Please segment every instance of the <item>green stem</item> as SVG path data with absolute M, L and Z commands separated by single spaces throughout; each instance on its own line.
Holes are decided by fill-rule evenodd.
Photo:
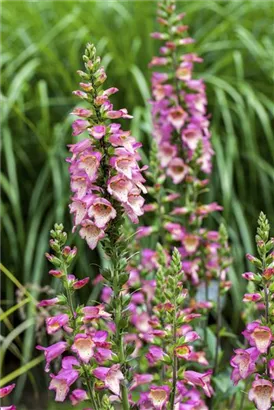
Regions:
M 177 377 L 177 373 L 178 361 L 177 357 L 175 353 L 175 349 L 174 348 L 173 355 L 173 363 L 172 382 L 172 388 L 170 398 L 170 410 L 173 410 L 174 408 L 176 391 Z M 173 344 L 175 347 L 176 343 L 176 318 L 177 312 L 176 305 L 174 309 L 173 328 Z
M 113 312 L 116 329 L 116 333 L 115 337 L 118 350 L 119 354 L 119 362 L 123 368 L 125 362 L 124 343 L 123 336 L 120 329 L 120 322 L 122 311 L 121 290 L 119 287 L 119 271 L 117 262 L 119 258 L 118 254 L 115 249 L 115 243 L 113 247 L 114 249 L 113 256 L 113 295 L 115 302 L 116 300 L 116 305 Z M 122 382 L 120 385 L 121 389 L 122 409 L 125 410 L 129 410 L 130 408 L 128 397 L 128 390 L 126 385 Z
M 90 382 L 87 370 L 85 366 L 86 365 L 83 365 L 81 366 L 84 371 L 84 377 L 87 387 L 89 395 L 89 397 L 91 401 L 92 405 L 94 408 L 94 410 L 100 410 L 97 404 L 95 395 L 93 390 L 90 385 Z
M 217 304 L 217 315 L 216 334 L 216 340 L 215 357 L 213 370 L 213 374 L 215 375 L 218 369 L 218 359 L 220 340 L 221 318 L 221 295 L 220 278 L 220 274 L 219 276 L 218 281 L 218 285 Z

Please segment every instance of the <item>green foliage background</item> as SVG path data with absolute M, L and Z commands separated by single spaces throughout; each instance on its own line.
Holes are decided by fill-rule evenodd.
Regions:
M 147 162 L 151 130 L 148 100 L 150 95 L 148 62 L 153 54 L 157 53 L 158 42 L 149 38 L 149 33 L 157 29 L 155 17 L 157 3 L 153 1 L 26 1 L 2 1 L 2 89 L 1 93 L 2 111 L 2 161 L 1 184 L 2 262 L 35 297 L 39 297 L 37 287 L 47 284 L 56 289 L 56 283 L 48 278 L 44 254 L 48 246 L 48 232 L 55 221 L 63 222 L 68 232 L 72 226 L 67 207 L 70 194 L 66 159 L 67 153 L 66 144 L 72 143 L 69 112 L 77 102 L 71 93 L 77 87 L 78 77 L 75 71 L 81 67 L 81 57 L 86 41 L 95 43 L 108 75 L 107 86 L 118 86 L 121 91 L 112 98 L 118 108 L 126 107 L 134 116 L 131 126 L 132 132 L 144 145 L 143 160 Z M 231 295 L 230 327 L 237 333 L 241 326 L 242 296 L 246 285 L 240 276 L 245 269 L 244 253 L 253 251 L 253 238 L 259 210 L 263 210 L 273 224 L 274 175 L 273 108 L 273 27 L 274 7 L 271 1 L 258 0 L 242 1 L 188 1 L 178 2 L 178 9 L 188 12 L 185 21 L 197 43 L 192 48 L 204 58 L 204 64 L 197 68 L 206 81 L 212 124 L 213 143 L 216 154 L 209 201 L 216 200 L 225 207 L 223 216 L 228 226 L 234 257 L 234 266 L 230 273 L 233 284 Z M 18 315 L 14 314 L 10 330 L 14 332 L 4 353 L 18 366 L 25 366 L 33 357 L 35 338 L 34 309 L 31 303 L 26 306 L 27 319 L 22 324 Z M 101 257 L 100 253 L 90 252 L 83 241 L 72 235 L 71 239 L 79 248 L 80 257 L 75 268 L 78 277 L 97 274 Z M 4 312 L 15 303 L 15 285 L 8 279 L 2 278 L 3 308 Z M 16 397 L 20 398 L 26 379 L 26 371 L 17 381 Z M 96 297 L 97 289 L 91 286 L 83 293 L 83 300 Z M 44 382 L 39 375 L 37 386 L 30 373 L 31 390 L 39 391 Z M 9 327 L 5 321 L 2 334 L 7 335 Z M 4 372 L 14 370 L 11 364 Z

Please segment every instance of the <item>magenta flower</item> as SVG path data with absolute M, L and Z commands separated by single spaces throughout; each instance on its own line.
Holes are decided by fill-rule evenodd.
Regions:
M 63 402 L 69 392 L 69 387 L 77 380 L 79 376 L 79 372 L 76 370 L 72 370 L 74 369 L 67 370 L 61 369 L 59 373 L 57 375 L 51 374 L 50 376 L 52 379 L 49 386 L 49 390 L 55 390 L 56 394 L 55 399 L 55 401 L 59 402 Z
M 242 332 L 244 336 L 249 342 L 251 346 L 255 346 L 257 348 L 260 353 L 267 353 L 267 351 L 273 339 L 273 336 L 271 331 L 269 327 L 265 326 L 261 326 L 260 323 L 255 321 L 247 325 L 247 326 L 246 330 Z
M 162 348 L 158 346 L 153 346 L 153 345 L 149 347 L 149 352 L 145 355 L 150 365 L 154 365 L 158 362 L 163 360 L 164 356 L 164 352 Z
M 170 392 L 170 388 L 168 386 L 162 385 L 164 386 L 151 386 L 150 391 L 148 397 L 151 401 L 151 402 L 155 409 L 160 410 L 162 410 L 166 404 L 168 400 Z
M 110 320 L 112 315 L 104 310 L 104 305 L 100 304 L 101 305 L 91 306 L 86 306 L 82 309 L 85 316 L 84 315 L 84 320 L 85 322 L 93 320 L 103 318 L 101 319 Z
M 42 350 L 45 352 L 46 365 L 45 370 L 47 372 L 49 372 L 50 367 L 49 369 L 50 362 L 58 357 L 67 350 L 68 346 L 68 345 L 66 342 L 62 341 L 60 342 L 58 342 L 48 347 L 44 347 L 39 345 L 35 347 L 37 348 L 35 349 Z
M 56 297 L 54 298 L 40 301 L 37 305 L 37 307 L 42 307 L 53 306 L 59 303 L 59 301 L 58 297 Z
M 124 377 L 120 370 L 120 366 L 119 364 L 115 364 L 109 368 L 107 367 L 97 367 L 97 368 L 93 370 L 93 375 L 98 379 L 104 382 L 104 386 L 116 395 L 116 396 L 120 396 L 120 381 L 124 379 Z
M 274 380 L 274 359 L 271 359 L 268 363 L 268 368 L 269 374 L 271 379 Z
M 96 125 L 98 126 L 94 126 L 88 130 L 91 136 L 98 140 L 104 137 L 106 133 L 106 126 L 102 125 Z
M 188 370 L 184 372 L 184 377 L 186 381 L 192 385 L 202 387 L 207 397 L 211 397 L 214 392 L 212 387 L 210 383 L 212 372 L 212 370 L 208 370 L 207 372 L 203 373 L 199 373 L 195 371 Z
M 47 333 L 49 334 L 53 334 L 55 333 L 67 324 L 69 320 L 69 316 L 66 314 L 62 314 L 52 317 L 46 318 L 46 323 Z
M 69 397 L 70 400 L 73 406 L 74 406 L 78 404 L 83 401 L 88 400 L 88 396 L 85 390 L 80 389 L 77 389 L 73 390 Z
M 133 377 L 133 381 L 131 386 L 130 389 L 130 390 L 134 390 L 136 388 L 141 385 L 148 384 L 150 384 L 151 383 L 153 379 L 153 375 L 149 374 L 139 374 L 135 373 Z
M 13 384 L 6 386 L 0 389 L 0 398 L 2 398 L 8 395 L 12 392 L 16 385 L 14 382 Z
M 73 136 L 77 136 L 79 135 L 89 127 L 89 121 L 80 119 L 76 120 L 75 120 L 72 125 L 73 131 Z
M 72 346 L 71 345 L 71 350 L 76 353 L 80 360 L 84 362 L 84 363 L 88 363 L 93 355 L 94 355 L 94 348 L 95 344 L 90 336 L 85 334 L 77 334 L 74 339 L 74 342 Z
M 254 401 L 255 404 L 258 410 L 269 410 L 271 407 L 271 403 L 273 403 L 274 399 L 274 388 L 273 383 L 267 380 L 263 379 L 258 379 L 254 381 L 253 380 L 252 387 L 249 392 L 248 397 L 250 401 Z
M 256 363 L 260 354 L 260 353 L 255 347 L 244 350 L 242 349 L 236 349 L 235 351 L 236 355 L 231 358 L 230 365 L 234 368 L 231 377 L 235 386 L 242 379 L 246 379 L 250 375 L 256 371 Z
M 89 277 L 85 277 L 87 278 L 84 278 L 80 280 L 76 280 L 73 284 L 74 285 L 72 285 L 75 290 L 81 289 L 83 287 L 89 282 L 90 278 Z
M 255 302 L 260 301 L 262 298 L 261 294 L 257 293 L 253 293 L 251 294 L 244 294 L 243 301 L 244 302 L 251 302 L 249 301 Z

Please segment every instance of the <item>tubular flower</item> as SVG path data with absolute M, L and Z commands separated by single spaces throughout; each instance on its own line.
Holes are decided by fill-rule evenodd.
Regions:
M 141 171 L 146 168 L 141 169 L 138 163 L 140 159 L 137 149 L 141 146 L 130 133 L 121 129 L 121 125 L 112 121 L 121 118 L 131 118 L 126 109 L 114 110 L 109 98 L 113 94 L 119 90 L 113 87 L 104 91 L 103 84 L 106 79 L 106 74 L 100 64 L 100 58 L 96 56 L 96 51 L 94 45 L 88 44 L 84 56 L 86 72 L 78 71 L 79 75 L 88 82 L 81 82 L 80 87 L 85 91 L 75 91 L 74 94 L 90 103 L 90 108 L 77 108 L 71 113 L 80 117 L 72 123 L 74 137 L 86 132 L 89 138 L 68 146 L 72 156 L 66 160 L 70 163 L 71 188 L 73 195 L 69 210 L 74 216 L 74 229 L 80 228 L 79 233 L 82 238 L 86 240 L 90 248 L 94 249 L 99 241 L 104 237 L 112 222 L 122 212 L 128 215 L 134 223 L 138 223 L 138 217 L 143 214 L 143 205 L 144 201 L 140 194 L 146 191 L 143 185 L 144 181 Z

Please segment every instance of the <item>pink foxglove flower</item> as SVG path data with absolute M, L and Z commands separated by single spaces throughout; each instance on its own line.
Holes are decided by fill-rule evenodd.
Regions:
M 97 367 L 97 368 L 93 370 L 93 375 L 98 379 L 104 382 L 104 386 L 116 395 L 119 396 L 120 394 L 120 381 L 124 379 L 124 377 L 120 370 L 120 365 L 116 364 L 109 368 L 107 367 Z
M 258 378 L 258 379 L 253 382 L 251 390 L 249 392 L 248 396 L 249 400 L 254 402 L 258 410 L 269 410 L 271 407 L 271 403 L 273 403 L 274 399 L 274 387 L 273 383 L 267 380 Z
M 255 347 L 244 350 L 242 349 L 236 349 L 235 351 L 236 355 L 232 357 L 230 364 L 234 368 L 231 377 L 234 383 L 237 384 L 241 379 L 245 379 L 256 371 L 256 364 L 260 353 Z
M 79 376 L 79 372 L 76 370 L 71 369 L 67 370 L 61 369 L 59 373 L 56 375 L 52 374 L 50 375 L 52 380 L 51 381 L 49 386 L 49 390 L 55 390 L 56 394 L 55 401 L 59 402 L 63 402 L 68 394 L 70 386 L 77 380 Z
M 212 370 L 208 370 L 207 372 L 203 373 L 199 373 L 195 371 L 193 371 L 189 370 L 185 371 L 184 376 L 185 380 L 192 385 L 202 387 L 206 395 L 206 396 L 211 397 L 214 392 L 213 389 L 210 384 L 211 374 L 212 376 Z
M 49 372 L 50 368 L 49 368 L 51 361 L 55 359 L 61 355 L 67 350 L 68 346 L 67 342 L 61 341 L 62 342 L 58 342 L 48 347 L 44 347 L 39 345 L 35 347 L 37 348 L 35 349 L 42 350 L 45 352 L 46 365 L 45 370 L 47 372 Z
M 148 397 L 151 401 L 152 404 L 154 409 L 160 410 L 164 409 L 169 397 L 170 392 L 170 388 L 168 386 L 162 385 L 164 386 L 151 386 L 150 391 L 148 395 Z
M 84 401 L 88 399 L 87 392 L 85 390 L 81 389 L 76 389 L 72 391 L 69 397 L 70 400 L 73 406 L 77 405 L 78 404 L 83 401 Z
M 245 331 L 241 332 L 244 336 L 249 342 L 251 346 L 255 346 L 260 353 L 266 353 L 273 339 L 273 336 L 270 328 L 266 326 L 261 326 L 260 323 L 255 321 L 249 324 L 248 325 Z
M 94 348 L 95 344 L 91 337 L 89 335 L 83 334 L 77 334 L 74 339 L 74 342 L 72 346 L 71 345 L 71 350 L 76 353 L 79 359 L 85 363 L 88 363 L 93 355 L 94 355 Z
M 55 333 L 67 324 L 69 320 L 69 318 L 67 314 L 61 314 L 56 316 L 47 318 L 46 321 L 46 326 L 48 335 L 49 334 L 53 334 Z

